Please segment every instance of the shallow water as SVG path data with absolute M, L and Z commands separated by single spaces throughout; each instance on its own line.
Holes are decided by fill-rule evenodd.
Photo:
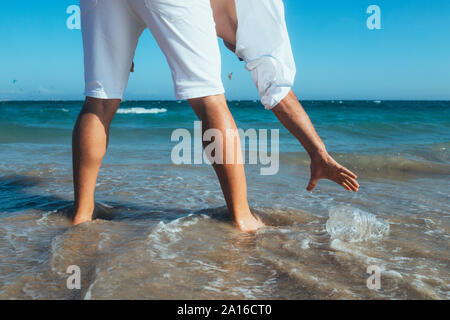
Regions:
M 259 166 L 247 166 L 250 204 L 269 227 L 251 236 L 238 232 L 230 223 L 219 186 L 212 169 L 206 165 L 173 165 L 170 161 L 171 142 L 170 135 L 174 128 L 193 128 L 194 115 L 183 102 L 126 102 L 113 123 L 110 148 L 99 178 L 96 195 L 98 221 L 74 228 L 70 227 L 72 191 L 70 140 L 71 128 L 80 106 L 80 102 L 0 103 L 0 286 L 0 299 L 117 299 L 194 299 L 365 299 L 450 299 L 449 213 L 450 137 L 449 103 L 439 102 L 360 102 L 345 102 L 341 105 L 325 102 L 306 102 L 305 106 L 328 146 L 339 161 L 356 171 L 360 178 L 361 188 L 357 194 L 349 193 L 330 182 L 320 182 L 316 191 L 309 193 L 304 190 L 308 180 L 308 157 L 286 131 L 280 131 L 280 172 L 274 176 L 260 176 Z M 229 103 L 240 127 L 280 128 L 276 119 L 253 102 Z M 74 264 L 81 268 L 81 290 L 67 290 L 67 267 Z M 367 267 L 377 265 L 381 271 L 381 288 L 375 291 L 367 288 Z M 369 226 L 357 228 L 353 215 L 367 218 Z M 384 222 L 389 225 L 388 231 L 378 232 L 374 226 Z M 351 214 L 344 216 L 342 207 Z

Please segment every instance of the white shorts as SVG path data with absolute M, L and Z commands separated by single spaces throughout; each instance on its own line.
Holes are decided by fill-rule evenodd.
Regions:
M 127 85 L 131 67 L 139 37 L 145 29 L 149 28 L 163 52 L 171 69 L 177 99 L 189 99 L 214 95 L 224 93 L 221 77 L 221 61 L 210 0 L 80 0 L 81 18 L 84 50 L 85 72 L 85 96 L 106 99 L 122 99 L 124 91 Z
M 284 5 L 282 0 L 235 0 L 238 23 L 238 28 L 236 36 L 236 55 L 246 62 L 246 67 L 251 73 L 260 95 L 262 104 L 268 109 L 272 109 L 274 107 L 285 98 L 293 86 L 296 72 L 295 62 L 293 56 L 289 37 L 285 21 Z

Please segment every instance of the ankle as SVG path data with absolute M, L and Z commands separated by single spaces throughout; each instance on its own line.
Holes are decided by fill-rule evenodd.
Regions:
M 75 218 L 79 219 L 83 218 L 84 219 L 86 218 L 91 219 L 94 213 L 95 207 L 96 206 L 90 205 L 92 206 L 82 207 L 75 207 L 74 210 L 74 220 Z
M 243 218 L 247 218 L 252 215 L 250 208 L 247 206 L 248 207 L 237 208 L 233 208 L 229 210 L 230 213 L 234 220 L 237 221 Z
M 72 225 L 75 226 L 84 223 L 92 221 L 92 215 L 91 217 L 79 216 L 75 216 L 72 221 Z

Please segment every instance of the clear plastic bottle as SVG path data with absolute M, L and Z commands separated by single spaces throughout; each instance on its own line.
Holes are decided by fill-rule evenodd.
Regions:
M 330 209 L 328 221 L 326 223 L 326 229 L 332 238 L 336 238 L 342 240 L 352 242 L 374 239 L 380 239 L 389 233 L 390 227 L 389 223 L 385 220 L 378 218 L 372 214 L 350 206 L 338 206 Z

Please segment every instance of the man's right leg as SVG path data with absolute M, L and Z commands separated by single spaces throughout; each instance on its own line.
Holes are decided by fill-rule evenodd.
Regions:
M 96 182 L 103 158 L 106 152 L 109 136 L 109 132 L 110 124 L 120 104 L 120 99 L 99 99 L 87 97 L 84 105 L 77 119 L 73 132 L 72 150 L 73 162 L 74 195 L 75 199 L 73 225 L 75 225 L 92 220 L 95 205 L 94 196 Z
M 221 78 L 221 67 L 220 54 L 211 7 L 210 0 L 183 1 L 175 0 L 149 1 L 134 1 L 130 2 L 134 11 L 148 26 L 166 57 L 172 72 L 177 98 L 189 101 L 194 110 L 202 121 L 204 130 L 213 129 L 219 130 L 225 138 L 227 129 L 237 130 L 235 123 L 228 109 L 224 95 L 224 90 Z M 241 230 L 248 231 L 254 231 L 261 227 L 262 223 L 254 217 L 250 211 L 247 200 L 247 189 L 243 164 L 236 163 L 214 164 L 214 168 L 219 179 L 230 214 Z M 222 147 L 223 155 L 226 155 L 226 140 Z M 238 149 L 236 155 L 240 156 L 241 150 L 239 145 Z

